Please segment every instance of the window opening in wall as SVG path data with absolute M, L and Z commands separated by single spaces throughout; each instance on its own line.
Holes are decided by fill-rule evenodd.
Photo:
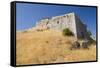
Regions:
M 57 24 L 59 24 L 59 21 L 57 21 Z

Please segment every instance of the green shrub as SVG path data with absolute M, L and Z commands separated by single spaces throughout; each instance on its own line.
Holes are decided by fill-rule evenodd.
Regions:
M 96 44 L 96 40 L 95 40 L 91 38 L 90 37 L 89 42 L 90 46 L 92 44 Z
M 63 29 L 63 35 L 66 36 L 73 36 L 74 35 L 72 31 L 71 32 L 68 28 L 64 28 L 66 29 Z

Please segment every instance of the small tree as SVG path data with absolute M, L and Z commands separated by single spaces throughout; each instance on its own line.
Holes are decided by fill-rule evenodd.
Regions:
M 91 31 L 88 30 L 87 32 L 90 37 L 92 35 Z
M 63 35 L 66 36 L 73 36 L 74 35 L 72 31 L 71 32 L 68 28 L 64 28 L 66 29 L 63 29 Z
M 90 37 L 89 41 L 89 45 L 94 44 L 96 44 L 96 40 L 93 39 L 91 31 L 88 30 L 87 32 Z

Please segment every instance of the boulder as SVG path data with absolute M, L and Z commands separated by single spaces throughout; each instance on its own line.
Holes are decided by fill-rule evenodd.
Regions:
M 83 43 L 82 41 L 82 48 L 86 49 L 90 49 L 89 48 L 88 42 L 84 41 Z
M 80 47 L 80 43 L 77 41 L 76 41 L 71 45 L 70 50 L 77 49 L 81 48 Z

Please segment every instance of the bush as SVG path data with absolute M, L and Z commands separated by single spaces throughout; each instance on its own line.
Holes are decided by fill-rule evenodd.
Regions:
M 71 32 L 68 28 L 64 28 L 66 29 L 63 29 L 63 35 L 66 36 L 73 36 L 74 35 L 72 31 Z
M 96 44 L 96 40 L 95 40 L 91 38 L 89 40 L 89 45 L 94 44 L 95 45 Z
M 21 32 L 25 33 L 27 32 L 29 32 L 25 30 Z

